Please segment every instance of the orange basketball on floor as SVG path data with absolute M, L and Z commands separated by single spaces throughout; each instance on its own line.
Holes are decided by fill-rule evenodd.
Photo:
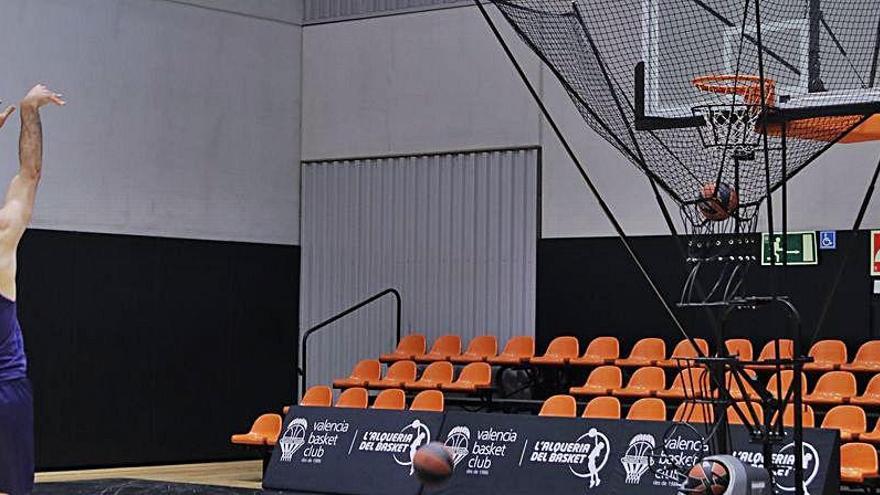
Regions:
M 718 461 L 712 460 L 703 460 L 689 471 L 688 477 L 680 489 L 678 494 L 687 495 L 721 495 L 726 492 L 730 481 L 730 475 L 726 467 Z
M 420 480 L 427 485 L 434 485 L 442 483 L 449 479 L 453 472 L 454 466 L 452 454 L 446 446 L 439 442 L 432 442 L 419 448 L 413 458 L 413 466 L 416 474 Z

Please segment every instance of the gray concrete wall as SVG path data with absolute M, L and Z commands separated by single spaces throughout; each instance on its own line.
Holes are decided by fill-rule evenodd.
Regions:
M 251 0 L 196 1 L 138 0 L 9 0 L 3 3 L 4 27 L 0 32 L 0 98 L 16 102 L 33 82 L 42 81 L 63 92 L 70 102 L 66 109 L 47 109 L 44 119 L 46 142 L 45 171 L 34 222 L 35 226 L 53 229 L 292 244 L 298 243 L 301 32 L 301 1 Z M 0 181 L 11 177 L 16 169 L 17 119 L 0 132 L 0 147 L 5 157 L 0 163 Z
M 304 64 L 303 157 L 307 159 L 413 153 L 487 146 L 510 146 L 540 144 L 544 149 L 542 187 L 543 237 L 609 236 L 614 233 L 547 124 L 539 118 L 538 112 L 475 7 L 459 8 L 304 27 Z M 505 25 L 501 27 L 517 54 L 628 233 L 638 236 L 668 233 L 646 177 L 588 129 L 561 87 Z M 840 146 L 791 181 L 791 229 L 845 228 L 851 224 L 880 151 L 880 144 Z M 865 227 L 880 227 L 880 203 L 868 211 Z
M 495 148 L 538 144 L 540 132 L 540 121 L 513 69 L 473 8 L 460 8 L 304 27 L 303 102 L 303 160 L 309 160 L 389 154 L 411 154 L 428 151 L 454 151 L 478 148 Z M 536 59 L 523 47 L 518 52 L 532 77 L 538 78 L 540 68 Z

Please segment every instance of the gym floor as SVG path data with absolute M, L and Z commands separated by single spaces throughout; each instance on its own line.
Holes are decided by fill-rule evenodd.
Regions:
M 172 483 L 177 483 L 258 490 L 261 488 L 261 460 L 229 462 L 148 467 L 103 469 L 38 473 L 35 481 L 42 486 L 35 493 L 64 493 L 56 491 L 47 490 L 49 484 L 107 480 L 139 480 Z

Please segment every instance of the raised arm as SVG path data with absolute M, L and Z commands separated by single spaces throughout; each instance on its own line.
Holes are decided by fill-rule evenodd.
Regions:
M 51 103 L 62 105 L 66 104 L 59 95 L 51 91 L 43 85 L 36 85 L 25 97 L 20 104 L 21 130 L 19 144 L 19 153 L 20 169 L 10 184 L 3 207 L 0 211 L 0 226 L 4 227 L 6 245 L 11 241 L 17 243 L 30 221 L 33 209 L 37 187 L 42 174 L 42 126 L 40 116 L 40 108 Z

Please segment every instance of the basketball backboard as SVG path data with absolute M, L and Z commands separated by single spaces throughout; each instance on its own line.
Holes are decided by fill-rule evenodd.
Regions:
M 645 112 L 648 116 L 675 118 L 692 116 L 694 106 L 730 101 L 730 97 L 704 93 L 694 87 L 693 79 L 700 76 L 725 74 L 760 75 L 759 36 L 752 2 L 724 0 L 642 0 L 642 57 L 645 63 Z M 762 2 L 760 42 L 763 47 L 764 79 L 775 81 L 778 107 L 810 107 L 880 101 L 880 88 L 876 87 L 876 68 L 867 71 L 876 55 L 876 43 L 869 46 L 854 45 L 854 40 L 865 38 L 851 35 L 856 31 L 875 32 L 878 28 L 877 15 L 861 15 L 857 12 L 841 11 L 843 4 L 838 0 L 782 0 L 778 2 Z

